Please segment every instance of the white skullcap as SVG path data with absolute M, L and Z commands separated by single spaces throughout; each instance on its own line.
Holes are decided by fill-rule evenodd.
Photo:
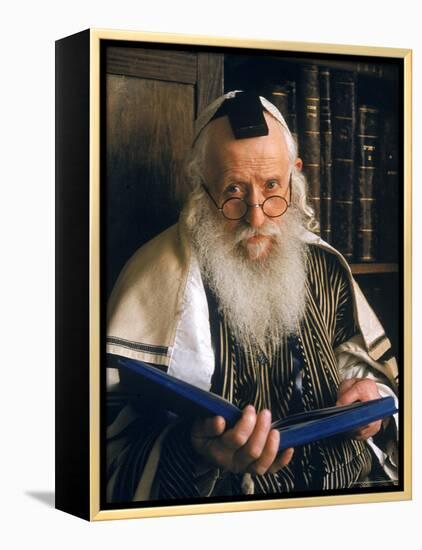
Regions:
M 239 93 L 242 93 L 242 90 L 233 90 L 219 97 L 210 104 L 203 110 L 195 121 L 194 130 L 194 136 L 192 142 L 192 147 L 206 125 L 207 126 L 215 114 L 226 99 L 231 99 Z M 262 96 L 259 96 L 261 103 L 265 110 L 271 114 L 275 119 L 279 121 L 286 131 L 291 135 L 290 131 L 284 118 L 279 110 L 272 103 Z

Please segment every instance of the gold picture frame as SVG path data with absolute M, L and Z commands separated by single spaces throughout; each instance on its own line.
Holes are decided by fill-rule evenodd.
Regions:
M 405 500 L 411 498 L 411 269 L 411 166 L 412 144 L 411 124 L 412 70 L 412 51 L 405 49 L 224 38 L 202 36 L 91 29 L 58 41 L 56 45 L 56 125 L 57 161 L 56 165 L 57 205 L 57 275 L 56 436 L 56 507 L 91 521 L 207 513 Z M 103 418 L 104 382 L 101 364 L 104 347 L 104 289 L 101 229 L 104 219 L 104 192 L 101 181 L 107 168 L 104 158 L 104 100 L 102 78 L 106 69 L 102 49 L 105 44 L 126 47 L 143 45 L 171 49 L 231 51 L 259 54 L 282 53 L 297 56 L 318 56 L 332 59 L 344 56 L 360 58 L 362 65 L 374 63 L 374 59 L 398 62 L 400 103 L 403 111 L 396 115 L 403 127 L 399 143 L 403 186 L 399 203 L 397 224 L 402 222 L 400 247 L 402 255 L 397 272 L 401 279 L 400 318 L 398 331 L 401 348 L 400 376 L 401 462 L 400 486 L 391 491 L 357 492 L 353 494 L 325 494 L 298 497 L 173 504 L 133 503 L 127 506 L 104 506 L 100 495 L 104 488 L 104 433 Z

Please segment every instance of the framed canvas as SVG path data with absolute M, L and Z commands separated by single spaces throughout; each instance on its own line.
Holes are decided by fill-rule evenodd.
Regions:
M 411 499 L 411 50 L 220 38 L 90 29 L 56 42 L 56 508 L 89 520 L 98 520 Z M 375 399 L 392 407 L 368 416 Z M 270 418 L 282 421 L 277 430 L 271 429 Z

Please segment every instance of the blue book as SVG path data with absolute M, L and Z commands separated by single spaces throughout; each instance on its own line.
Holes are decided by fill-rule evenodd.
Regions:
M 134 378 L 140 381 L 134 385 L 130 398 L 139 395 L 180 416 L 191 418 L 200 417 L 221 416 L 225 418 L 228 427 L 232 426 L 241 418 L 242 411 L 237 407 L 227 400 L 213 393 L 201 389 L 167 374 L 158 368 L 140 361 L 119 356 L 109 355 L 111 366 L 138 375 Z M 386 397 L 369 401 L 359 402 L 344 406 L 336 406 L 299 413 L 274 422 L 272 427 L 280 431 L 280 451 L 290 447 L 294 447 L 332 436 L 364 426 L 372 422 L 392 415 L 397 412 L 393 397 Z

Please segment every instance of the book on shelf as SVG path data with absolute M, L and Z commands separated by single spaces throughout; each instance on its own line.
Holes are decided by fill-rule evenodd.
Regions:
M 376 227 L 377 245 L 381 259 L 386 262 L 398 262 L 399 227 L 399 214 L 400 208 L 398 191 L 399 189 L 399 130 L 397 122 L 397 118 L 393 112 L 384 113 L 380 126 L 380 159 L 377 198 L 377 202 L 378 222 Z
M 332 229 L 331 225 L 332 211 L 332 142 L 333 138 L 332 131 L 331 100 L 331 93 L 330 89 L 331 77 L 331 71 L 327 68 L 321 68 L 319 73 L 320 77 L 320 124 L 321 146 L 321 159 L 320 182 L 321 195 L 320 232 L 321 236 L 326 242 L 331 243 L 332 237 Z
M 182 418 L 193 419 L 200 417 L 223 416 L 229 429 L 241 418 L 242 411 L 226 399 L 169 375 L 162 370 L 140 361 L 119 356 L 107 354 L 108 366 L 131 374 L 130 390 L 125 388 L 121 394 L 119 384 L 110 389 L 107 399 L 111 403 L 115 400 L 147 400 L 148 406 L 167 410 Z M 301 412 L 273 422 L 272 428 L 280 430 L 280 450 L 304 444 L 350 431 L 374 421 L 390 416 L 397 412 L 393 397 L 387 397 L 364 402 L 357 402 L 350 405 Z
M 355 229 L 354 210 L 355 166 L 356 105 L 357 101 L 356 92 L 356 74 L 352 72 L 344 72 L 340 71 L 333 74 L 332 93 L 333 152 L 333 185 L 332 218 L 333 244 L 345 257 L 349 261 L 353 261 L 354 247 L 354 233 Z
M 280 83 L 274 83 L 264 90 L 264 96 L 268 98 L 280 111 L 284 118 L 296 143 L 298 142 L 297 117 L 297 92 L 296 81 L 288 80 Z
M 372 262 L 376 260 L 375 247 L 375 218 L 377 171 L 378 164 L 379 132 L 378 126 L 379 118 L 379 110 L 375 107 L 362 104 L 359 108 L 358 139 L 357 138 L 358 160 L 356 211 L 356 261 L 361 262 Z
M 288 106 L 289 110 L 288 115 L 288 120 L 287 120 L 289 128 L 295 141 L 298 143 L 298 134 L 297 111 L 297 87 L 295 81 L 289 80 L 286 85 L 288 92 Z
M 369 263 L 378 261 L 385 262 L 396 262 L 398 242 L 398 165 L 399 161 L 397 115 L 392 105 L 386 105 L 382 97 L 378 103 L 373 88 L 374 80 L 368 81 L 368 74 L 379 80 L 376 86 L 381 87 L 380 67 L 370 63 L 371 71 L 359 80 L 360 71 L 305 63 L 299 66 L 294 74 L 291 70 L 277 83 L 271 82 L 264 93 L 280 110 L 299 145 L 299 155 L 303 161 L 303 168 L 308 184 L 308 197 L 320 227 L 321 237 L 339 250 L 349 262 Z
M 287 85 L 287 81 L 282 83 L 274 83 L 269 86 L 263 93 L 277 108 L 283 116 L 287 124 L 289 125 L 289 98 L 288 100 L 289 91 Z
M 309 201 L 314 210 L 316 219 L 320 222 L 321 184 L 320 178 L 321 146 L 320 119 L 320 94 L 319 71 L 317 65 L 304 65 L 300 71 L 300 109 L 301 107 L 299 134 L 300 153 L 303 161 L 303 170 L 307 178 L 308 186 L 308 195 Z

